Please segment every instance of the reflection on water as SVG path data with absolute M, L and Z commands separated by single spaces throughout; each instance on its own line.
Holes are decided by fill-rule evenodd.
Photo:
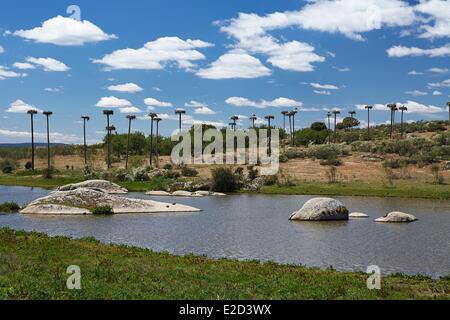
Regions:
M 292 263 L 325 268 L 331 266 L 339 270 L 365 270 L 368 265 L 377 264 L 385 273 L 400 272 L 411 274 L 427 274 L 435 277 L 450 274 L 450 201 L 391 198 L 336 197 L 344 202 L 350 211 L 364 212 L 370 215 L 370 219 L 328 222 L 288 222 L 290 214 L 301 207 L 312 196 L 245 195 L 197 198 L 153 197 L 131 193 L 130 197 L 144 198 L 169 202 L 179 202 L 203 209 L 201 213 L 167 214 L 116 215 L 109 217 L 82 216 L 78 217 L 46 217 L 17 215 L 0 215 L 0 226 L 43 232 L 53 235 L 66 235 L 76 237 L 93 236 L 102 241 L 120 243 L 179 254 L 193 253 L 215 257 L 268 260 L 285 263 Z M 0 202 L 13 201 L 25 204 L 49 192 L 40 188 L 0 187 Z M 372 220 L 394 210 L 399 210 L 415 214 L 420 220 L 410 224 L 388 224 L 376 223 Z

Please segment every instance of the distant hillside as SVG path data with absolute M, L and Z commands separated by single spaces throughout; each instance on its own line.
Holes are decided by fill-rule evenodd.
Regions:
M 31 143 L 0 143 L 0 148 L 31 148 Z M 45 143 L 35 143 L 35 147 L 45 147 L 48 145 Z M 49 145 L 54 146 L 62 146 L 66 144 L 61 143 L 52 143 Z

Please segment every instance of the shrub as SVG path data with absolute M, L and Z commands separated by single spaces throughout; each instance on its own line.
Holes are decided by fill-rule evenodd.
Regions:
M 310 127 L 312 130 L 319 131 L 327 130 L 327 127 L 325 123 L 321 122 L 315 122 L 313 123 L 312 123 Z
M 265 176 L 264 179 L 264 185 L 267 186 L 271 186 L 275 185 L 278 181 L 278 177 L 276 175 L 273 175 L 269 176 Z
M 92 214 L 97 215 L 110 215 L 114 214 L 113 208 L 111 206 L 107 205 L 105 206 L 99 206 L 95 207 L 91 210 Z
M 219 167 L 212 170 L 212 191 L 219 192 L 233 192 L 237 190 L 239 185 L 236 177 L 230 168 L 223 167 Z
M 308 157 L 324 160 L 336 159 L 338 156 L 343 155 L 348 155 L 349 153 L 347 149 L 343 146 L 332 144 L 330 145 L 323 145 L 311 146 L 308 150 Z
M 328 181 L 328 183 L 332 184 L 337 182 L 337 168 L 334 166 L 329 166 L 327 169 L 326 174 Z
M 98 176 L 92 168 L 88 166 L 85 166 L 83 169 L 82 174 L 83 172 L 84 179 L 89 180 L 96 179 Z
M 55 171 L 53 167 L 49 167 L 51 168 L 46 168 L 44 169 L 42 174 L 45 179 L 52 179 Z
M 186 166 L 184 166 L 181 170 L 181 175 L 185 177 L 196 177 L 198 175 L 198 171 L 193 168 L 190 168 Z
M 307 146 L 311 144 L 323 144 L 326 140 L 329 134 L 327 130 L 322 130 L 320 131 L 309 128 L 306 128 L 296 132 L 295 139 L 297 145 L 300 145 Z
M 435 164 L 431 166 L 431 169 L 433 177 L 433 183 L 436 184 L 443 184 L 444 182 L 444 178 L 441 173 L 441 169 L 439 165 Z
M 8 174 L 9 174 L 16 170 L 17 166 L 17 161 L 12 159 L 4 159 L 0 160 L 0 169 L 3 173 Z
M 133 181 L 134 178 L 132 174 L 127 170 L 121 168 L 116 170 L 115 170 L 113 174 L 115 180 L 121 182 L 129 181 Z
M 288 149 L 284 154 L 288 159 L 305 158 L 306 156 L 306 152 L 302 150 Z
M 168 163 L 164 165 L 163 169 L 168 170 L 172 170 L 173 168 L 172 164 Z
M 328 159 L 322 160 L 320 161 L 320 165 L 327 166 L 338 166 L 342 165 L 342 161 L 340 159 L 334 158 L 336 159 Z
M 175 179 L 180 177 L 181 176 L 180 173 L 175 171 L 170 170 L 168 171 L 164 174 L 165 179 L 166 178 L 171 179 Z
M 396 158 L 398 159 L 387 159 L 383 162 L 383 166 L 384 168 L 388 168 L 395 169 L 407 167 L 408 163 L 405 159 L 400 159 Z
M 0 204 L 0 212 L 7 213 L 14 212 L 18 212 L 21 208 L 17 203 L 13 202 L 8 202 Z
M 248 179 L 252 181 L 257 178 L 259 174 L 258 169 L 254 169 L 256 168 L 253 166 L 249 166 L 247 167 L 248 171 Z
M 150 179 L 148 173 L 148 172 L 145 167 L 144 169 L 143 167 L 136 169 L 133 174 L 134 174 L 134 180 L 137 181 L 149 181 Z
M 25 165 L 25 169 L 30 170 L 32 169 L 32 162 L 31 161 L 27 161 Z

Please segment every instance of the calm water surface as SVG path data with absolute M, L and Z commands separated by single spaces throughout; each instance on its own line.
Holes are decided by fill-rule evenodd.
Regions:
M 284 263 L 292 263 L 325 268 L 331 266 L 339 270 L 365 270 L 368 265 L 377 264 L 384 273 L 400 272 L 410 274 L 427 274 L 434 277 L 450 275 L 450 201 L 391 198 L 337 197 L 352 211 L 360 211 L 369 214 L 371 218 L 338 222 L 288 222 L 289 215 L 313 196 L 249 195 L 197 198 L 153 197 L 131 192 L 130 197 L 182 203 L 202 209 L 200 213 L 117 215 L 109 217 L 82 216 L 76 217 L 39 217 L 16 214 L 0 216 L 0 226 L 41 232 L 51 235 L 65 235 L 75 237 L 92 236 L 104 242 L 111 242 L 143 247 L 182 255 L 190 253 L 215 257 L 267 260 Z M 24 204 L 48 194 L 47 189 L 0 186 L 0 202 L 13 201 Z M 390 224 L 374 223 L 374 219 L 394 210 L 399 210 L 415 214 L 420 220 L 410 224 Z

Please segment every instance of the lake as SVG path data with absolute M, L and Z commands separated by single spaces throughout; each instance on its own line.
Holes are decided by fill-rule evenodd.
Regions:
M 148 199 L 167 202 L 176 202 L 193 206 L 204 210 L 198 213 L 117 215 L 105 217 L 90 216 L 60 217 L 44 217 L 15 214 L 0 215 L 0 227 L 42 232 L 52 235 L 64 235 L 78 238 L 92 236 L 103 242 L 119 243 L 182 255 L 191 253 L 216 258 L 254 259 L 326 268 L 330 266 L 340 271 L 365 271 L 368 265 L 378 265 L 384 274 L 400 272 L 407 274 L 424 274 L 434 277 L 450 275 L 450 201 L 392 198 L 348 197 L 335 197 L 343 202 L 351 212 L 357 211 L 369 214 L 370 219 L 353 219 L 349 221 L 319 222 L 288 222 L 289 215 L 313 196 L 251 195 L 237 195 L 222 197 L 187 198 L 173 197 L 152 197 L 137 193 L 129 193 L 129 197 Z M 48 190 L 37 188 L 0 186 L 0 202 L 13 201 L 23 205 L 48 194 Z M 413 214 L 420 220 L 409 224 L 397 224 L 375 223 L 374 219 L 396 209 Z

